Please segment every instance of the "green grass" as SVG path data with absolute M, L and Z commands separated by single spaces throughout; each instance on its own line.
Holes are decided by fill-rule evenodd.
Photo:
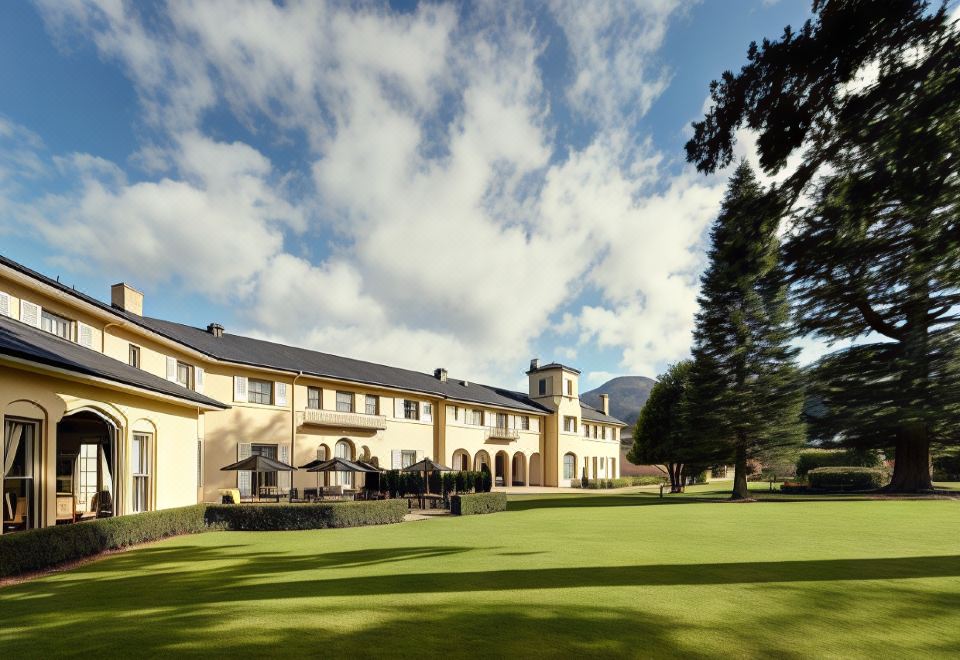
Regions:
M 820 501 L 779 497 L 754 504 L 704 503 L 689 495 L 659 500 L 655 494 L 589 494 L 513 497 L 507 513 L 363 528 L 293 532 L 218 532 L 173 539 L 0 590 L 0 649 L 3 657 L 204 655 L 366 657 L 570 656 L 706 657 L 956 657 L 960 652 L 960 502 L 954 500 L 876 501 L 842 498 Z

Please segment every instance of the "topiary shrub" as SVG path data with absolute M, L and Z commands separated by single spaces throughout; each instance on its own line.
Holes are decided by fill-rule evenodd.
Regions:
M 796 463 L 796 476 L 803 479 L 811 470 L 824 467 L 862 467 L 877 468 L 882 467 L 883 463 L 882 455 L 875 451 L 837 450 L 820 449 L 805 449 L 799 453 Z
M 64 562 L 76 560 L 103 552 L 176 535 L 206 531 L 208 526 L 204 516 L 206 505 L 189 506 L 117 517 L 91 520 L 75 524 L 41 528 L 0 536 L 0 576 L 8 576 L 50 567 Z
M 409 508 L 408 503 L 401 499 L 376 501 L 285 504 L 245 504 L 240 506 L 208 505 L 206 513 L 207 523 L 211 526 L 232 530 L 257 531 L 298 530 L 349 527 L 394 523 L 402 521 Z
M 468 515 L 494 513 L 507 510 L 507 499 L 506 494 L 501 492 L 495 493 L 483 493 L 456 495 L 451 498 L 451 513 L 454 515 Z
M 811 489 L 822 491 L 865 491 L 878 489 L 885 485 L 888 479 L 886 471 L 877 468 L 857 467 L 825 467 L 810 470 L 807 475 Z

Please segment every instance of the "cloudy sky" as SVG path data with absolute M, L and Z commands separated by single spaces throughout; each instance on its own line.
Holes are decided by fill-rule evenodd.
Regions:
M 179 1 L 163 4 L 52 0 L 36 3 L 0 2 L 0 252 L 102 299 L 112 283 L 123 279 L 144 290 L 146 314 L 203 326 L 216 319 L 231 330 L 424 371 L 445 365 L 451 374 L 515 387 L 530 357 L 562 361 L 583 368 L 588 388 L 619 374 L 652 375 L 688 353 L 706 230 L 717 211 L 725 178 L 698 176 L 682 159 L 690 122 L 701 116 L 711 79 L 742 64 L 748 43 L 802 22 L 809 12 L 808 0 L 665 0 L 510 3 L 240 3 Z

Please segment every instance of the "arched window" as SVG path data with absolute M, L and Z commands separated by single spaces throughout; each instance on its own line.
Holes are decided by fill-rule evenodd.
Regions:
M 575 479 L 576 459 L 575 455 L 571 453 L 564 454 L 563 471 L 563 479 Z
M 335 456 L 338 458 L 342 458 L 348 460 L 352 460 L 352 447 L 349 441 L 342 439 L 337 442 L 335 446 Z M 345 486 L 353 486 L 353 472 L 338 472 L 339 483 Z

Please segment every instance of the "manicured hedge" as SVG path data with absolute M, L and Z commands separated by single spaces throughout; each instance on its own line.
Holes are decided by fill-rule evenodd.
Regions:
M 483 493 L 456 495 L 451 498 L 451 513 L 454 515 L 468 515 L 492 513 L 505 511 L 507 507 L 507 498 L 505 493 L 499 492 L 489 492 Z
M 888 477 L 886 471 L 877 468 L 855 467 L 825 467 L 811 470 L 808 474 L 808 481 L 812 489 L 824 491 L 865 491 L 878 489 L 886 484 Z
M 814 469 L 826 467 L 858 467 L 879 468 L 884 464 L 879 452 L 873 451 L 837 450 L 819 449 L 806 449 L 799 453 L 796 463 L 796 476 L 802 478 Z
M 0 578 L 39 569 L 97 554 L 106 551 L 176 535 L 206 531 L 209 527 L 204 517 L 205 505 L 191 506 L 117 517 L 93 520 L 71 525 L 48 527 L 0 536 Z
M 394 523 L 401 522 L 408 511 L 408 503 L 404 499 L 374 501 L 280 504 L 208 505 L 206 512 L 206 520 L 210 526 L 234 530 L 257 531 L 295 530 L 348 527 Z
M 635 477 L 625 477 L 610 479 L 587 479 L 584 486 L 583 479 L 577 480 L 571 480 L 571 488 L 603 489 L 629 487 L 653 485 L 658 485 L 666 482 L 666 478 L 657 476 L 637 476 Z

